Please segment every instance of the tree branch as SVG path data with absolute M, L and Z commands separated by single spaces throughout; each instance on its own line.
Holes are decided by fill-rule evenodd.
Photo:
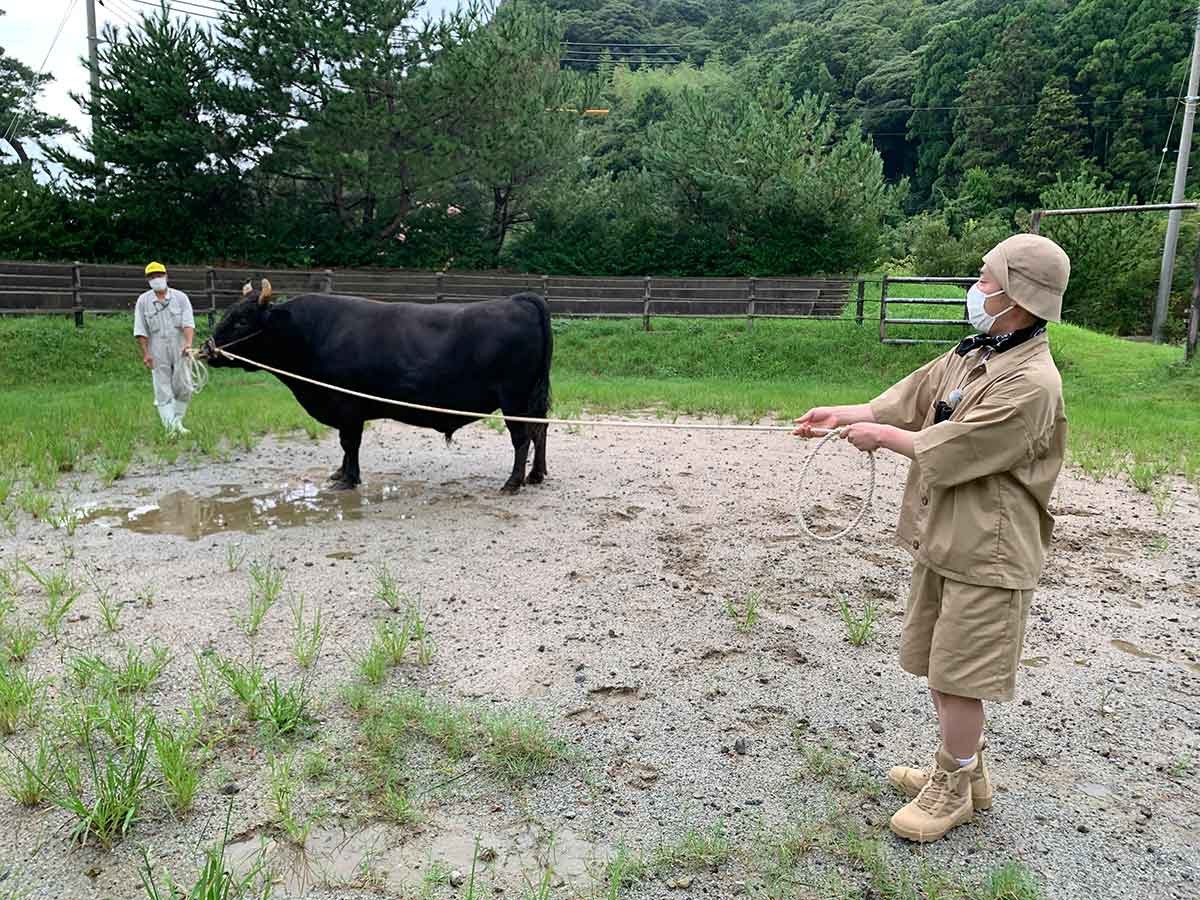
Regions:
M 6 138 L 7 143 L 12 147 L 21 164 L 26 166 L 30 164 L 29 158 L 23 147 L 14 135 Z

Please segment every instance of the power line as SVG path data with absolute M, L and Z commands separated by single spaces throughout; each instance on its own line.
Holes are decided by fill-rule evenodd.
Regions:
M 224 5 L 210 5 L 210 3 L 200 2 L 197 0 L 168 0 L 176 5 L 187 7 L 194 7 L 204 11 L 219 14 L 224 14 L 231 11 Z
M 98 4 L 107 12 L 119 19 L 127 27 L 132 29 L 136 27 L 135 22 L 130 18 L 128 14 L 117 7 L 114 0 L 110 0 L 111 6 L 103 0 L 97 0 Z
M 135 27 L 140 26 L 140 21 L 142 17 L 141 13 L 128 4 L 128 0 L 109 0 L 110 3 L 114 3 L 122 10 L 133 20 Z
M 688 60 L 677 57 L 667 57 L 638 55 L 616 58 L 607 61 L 616 64 L 644 60 L 672 64 L 684 63 Z M 561 55 L 560 60 L 599 66 L 607 62 L 588 57 L 579 57 L 571 55 Z
M 910 112 L 1009 109 L 1037 108 L 1040 103 L 1008 104 L 988 104 L 974 105 L 966 104 L 942 106 L 901 106 L 903 107 L 857 105 L 852 103 L 834 104 L 829 108 L 844 111 Z M 1075 106 L 1119 105 L 1127 101 L 1123 100 L 1073 100 Z M 1177 98 L 1166 97 L 1143 98 L 1141 102 L 1146 103 L 1173 101 Z
M 165 6 L 167 12 L 175 11 L 180 13 L 185 16 L 205 19 L 216 22 L 223 21 L 220 17 L 192 11 L 188 9 L 173 9 L 172 4 L 168 2 Z M 164 5 L 147 0 L 127 0 L 130 2 L 160 10 L 164 9 Z
M 623 47 L 700 47 L 700 45 L 688 45 L 671 42 L 643 43 L 613 42 L 587 42 L 565 41 L 560 42 L 565 46 L 594 47 L 604 48 Z
M 1186 69 L 1180 85 L 1173 112 L 1166 139 L 1164 144 L 1157 171 L 1153 189 L 1150 196 L 1152 198 L 1156 195 L 1164 163 L 1170 148 L 1170 142 L 1176 116 L 1186 85 L 1188 74 Z
M 30 82 L 29 88 L 22 103 L 17 104 L 12 121 L 3 136 L 4 140 L 15 139 L 20 126 L 23 122 L 25 115 L 21 108 L 24 105 L 30 104 L 38 79 L 44 72 L 46 64 L 63 31 L 70 16 L 79 0 L 68 0 L 68 4 L 57 31 L 34 77 Z
M 221 5 L 211 5 L 215 0 L 206 0 L 206 2 L 201 2 L 201 0 L 167 0 L 165 5 L 169 8 L 174 7 L 195 8 L 206 14 L 216 14 L 220 15 L 229 12 L 227 8 Z M 145 4 L 160 7 L 159 2 Z

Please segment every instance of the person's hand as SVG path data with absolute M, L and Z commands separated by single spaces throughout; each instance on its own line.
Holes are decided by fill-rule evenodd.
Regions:
M 181 350 L 181 358 L 185 358 L 189 356 L 193 349 L 189 346 L 184 346 Z
M 799 418 L 795 419 L 794 424 L 798 427 L 793 431 L 794 435 L 806 438 L 821 436 L 838 427 L 839 421 L 836 408 L 830 407 L 817 407 L 810 410 Z
M 879 449 L 883 444 L 887 430 L 889 426 L 872 423 L 859 423 L 849 425 L 841 436 L 859 450 L 865 452 L 872 452 Z
M 148 353 L 144 353 L 143 358 L 143 362 L 144 366 L 148 369 L 154 369 L 154 360 Z

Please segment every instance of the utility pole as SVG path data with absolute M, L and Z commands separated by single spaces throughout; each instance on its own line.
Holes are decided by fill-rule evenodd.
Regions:
M 96 149 L 95 136 L 97 131 L 96 127 L 97 113 L 96 109 L 99 99 L 98 38 L 96 24 L 95 0 L 86 0 L 86 7 L 90 77 L 90 104 L 93 141 L 93 149 L 95 157 L 95 161 L 98 165 L 102 162 Z
M 1171 202 L 1180 203 L 1184 201 L 1188 170 L 1188 165 L 1197 101 L 1197 92 L 1200 87 L 1200 8 L 1198 8 L 1195 27 L 1187 93 Z M 1182 210 L 1171 210 L 1169 216 L 1152 330 L 1153 341 L 1157 343 L 1162 341 L 1168 311 L 1173 269 L 1182 214 Z

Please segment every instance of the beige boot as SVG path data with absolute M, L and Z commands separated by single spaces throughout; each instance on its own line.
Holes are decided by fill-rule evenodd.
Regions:
M 967 766 L 959 768 L 956 760 L 943 749 L 939 749 L 929 780 L 912 801 L 893 815 L 890 822 L 893 832 L 905 839 L 924 843 L 938 840 L 954 827 L 972 819 L 974 814 L 971 791 L 971 778 L 978 765 L 978 759 Z
M 973 807 L 977 811 L 984 811 L 992 808 L 994 797 L 994 790 L 984 754 L 987 744 L 986 739 L 981 738 L 977 753 L 977 766 L 971 778 Z M 888 782 L 911 798 L 915 798 L 928 781 L 930 773 L 928 769 L 920 769 L 902 766 L 896 766 L 891 768 L 887 774 Z

